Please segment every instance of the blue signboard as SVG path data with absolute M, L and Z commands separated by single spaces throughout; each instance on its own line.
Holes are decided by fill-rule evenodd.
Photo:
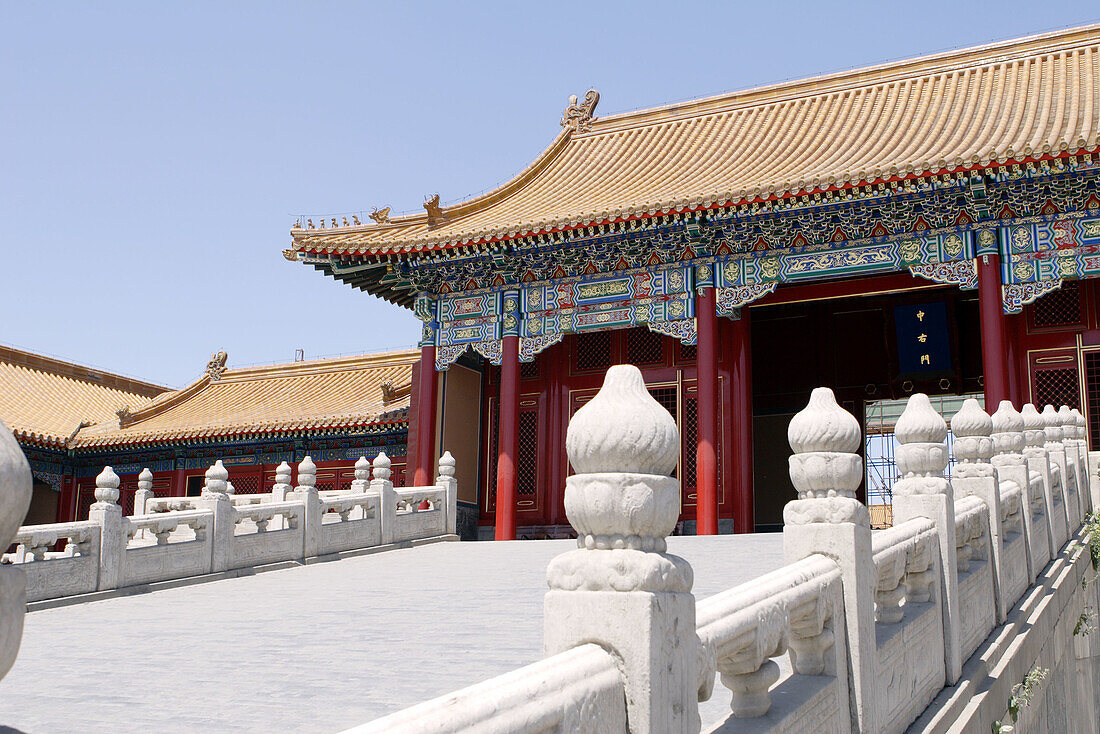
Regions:
M 928 377 L 951 373 L 953 368 L 946 306 L 943 302 L 897 305 L 894 310 L 897 340 L 899 376 Z

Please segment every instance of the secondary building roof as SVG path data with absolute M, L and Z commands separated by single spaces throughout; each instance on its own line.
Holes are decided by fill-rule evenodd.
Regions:
M 388 208 L 372 215 L 376 222 L 316 228 L 310 219 L 294 226 L 288 259 L 300 253 L 382 255 L 476 245 L 610 221 L 767 200 L 865 184 L 1046 158 L 1100 146 L 1100 24 L 759 88 L 659 108 L 598 118 L 592 114 L 599 94 L 566 108 L 562 133 L 529 167 L 510 181 L 484 195 L 442 208 L 437 196 L 425 203 L 425 213 L 389 218 Z
M 297 362 L 272 366 L 226 369 L 224 352 L 214 355 L 202 377 L 181 390 L 166 393 L 129 410 L 119 412 L 115 419 L 81 429 L 70 444 L 76 450 L 121 445 L 151 444 L 309 431 L 365 428 L 407 421 L 412 365 L 419 357 L 419 351 L 408 350 L 377 354 Z
M 151 398 L 165 392 L 168 388 L 61 360 L 43 356 L 0 345 L 0 417 L 20 441 L 62 448 L 82 424 L 103 422 L 115 417 L 115 411 L 125 406 L 137 407 L 149 403 Z

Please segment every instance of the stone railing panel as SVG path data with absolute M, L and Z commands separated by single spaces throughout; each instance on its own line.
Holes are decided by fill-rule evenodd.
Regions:
M 130 586 L 209 573 L 211 564 L 213 514 L 205 509 L 130 517 L 123 521 L 123 534 L 126 545 L 122 559 L 120 578 L 120 586 Z
M 504 734 L 518 732 L 628 732 L 624 684 L 615 659 L 596 644 L 584 644 L 506 674 L 409 708 L 349 730 L 345 734 L 448 734 L 462 732 L 478 732 L 482 734 Z
M 876 603 L 875 645 L 877 660 L 873 699 L 878 702 L 882 732 L 901 732 L 939 692 L 945 683 L 945 642 L 942 613 L 942 577 L 938 569 L 941 556 L 937 528 L 928 518 L 915 518 L 892 528 L 873 532 L 872 541 L 877 590 Z
M 444 534 L 448 525 L 447 508 L 448 493 L 441 487 L 426 487 L 428 488 L 394 489 L 398 506 L 394 518 L 393 543 L 433 534 Z M 430 506 L 426 509 L 421 509 L 421 505 L 427 502 Z
M 4 555 L 4 559 L 25 572 L 27 601 L 31 602 L 50 598 L 94 592 L 97 588 L 100 562 L 101 527 L 96 522 L 82 521 L 81 522 L 59 523 L 19 528 L 12 542 L 17 545 L 14 553 Z M 61 551 L 51 550 L 62 540 L 67 541 Z
M 377 545 L 381 543 L 381 530 L 379 514 L 380 496 L 366 493 L 352 494 L 345 493 L 341 496 L 333 498 L 321 497 L 321 504 L 324 512 L 321 528 L 321 554 L 334 553 Z
M 731 718 L 717 725 L 714 731 L 723 731 L 739 720 L 763 717 L 783 721 L 790 731 L 849 731 L 851 726 L 843 614 L 843 593 L 840 570 L 836 563 L 823 556 L 813 556 L 699 602 L 697 609 L 697 632 L 701 645 L 699 698 L 706 701 L 710 696 L 716 669 L 724 685 L 731 691 Z M 780 683 L 780 668 L 774 659 L 789 650 L 793 673 Z
M 1022 491 L 1017 485 L 1001 485 L 1000 491 L 1002 516 L 1001 520 L 1002 548 L 1000 567 L 1001 594 L 1006 610 L 1012 608 L 1019 600 L 1029 585 L 1027 539 L 1025 534 L 1024 519 L 1025 510 Z
M 228 568 L 232 569 L 298 559 L 303 558 L 304 505 L 297 501 L 283 501 L 233 508 L 235 525 L 228 555 Z M 284 529 L 269 530 L 273 520 Z
M 969 658 L 998 622 L 995 612 L 995 591 L 989 525 L 989 512 L 984 502 L 976 497 L 966 497 L 956 502 L 955 533 L 958 569 L 960 609 L 960 643 L 963 659 Z

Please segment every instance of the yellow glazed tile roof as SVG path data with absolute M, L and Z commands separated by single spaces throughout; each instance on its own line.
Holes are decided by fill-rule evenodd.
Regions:
M 97 423 L 115 418 L 115 411 L 125 406 L 137 407 L 148 404 L 152 397 L 165 392 L 167 388 L 0 345 L 0 417 L 12 430 L 18 440 L 62 448 L 82 423 Z
M 293 252 L 361 253 L 413 251 L 484 242 L 627 217 L 769 198 L 914 175 L 941 173 L 1100 147 L 1100 25 L 1092 25 L 652 109 L 595 119 L 586 133 L 565 128 L 545 152 L 517 177 L 489 193 L 444 209 L 429 227 L 427 212 L 377 224 L 323 229 L 292 229 Z
M 249 368 L 226 369 L 215 378 L 209 372 L 186 388 L 165 394 L 118 419 L 82 429 L 72 442 L 73 448 L 142 444 L 242 435 L 367 426 L 376 423 L 406 420 L 412 365 L 420 356 L 416 349 L 395 352 Z

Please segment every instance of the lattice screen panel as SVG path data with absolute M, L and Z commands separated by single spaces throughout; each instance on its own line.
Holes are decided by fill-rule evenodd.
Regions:
M 663 386 L 661 387 L 648 387 L 649 391 L 656 401 L 662 405 L 672 416 L 679 426 L 677 405 L 678 401 L 678 390 L 676 386 Z M 673 476 L 678 476 L 678 470 L 674 470 Z M 683 432 L 683 426 L 679 427 Z M 694 455 L 692 459 L 694 462 Z
M 89 485 L 84 485 L 79 488 L 77 500 L 76 517 L 77 520 L 87 520 L 91 505 L 95 502 L 94 491 L 94 481 Z
M 680 362 L 693 362 L 697 361 L 697 345 L 688 345 L 680 344 L 679 346 Z
M 605 369 L 611 366 L 611 332 L 604 331 L 578 334 L 576 342 L 576 365 L 578 370 L 588 371 L 592 370 Z
M 1079 283 L 1075 281 L 1063 281 L 1062 287 L 1041 297 L 1032 306 L 1033 320 L 1034 326 L 1046 328 L 1061 326 L 1071 326 L 1080 325 L 1083 320 Z
M 521 379 L 537 378 L 539 375 L 539 364 L 536 357 L 536 361 L 521 363 L 520 366 L 520 375 Z
M 1080 408 L 1080 402 L 1078 377 L 1076 368 L 1063 368 L 1061 369 L 1047 369 L 1039 371 L 1034 374 L 1034 404 L 1041 411 L 1044 406 L 1049 404 L 1057 408 L 1064 404 L 1072 408 Z
M 690 491 L 694 492 L 697 486 L 697 458 L 696 454 L 698 438 L 698 399 L 694 397 L 689 397 L 684 400 L 683 409 L 683 419 L 681 428 L 682 442 L 682 491 L 685 497 Z
M 535 497 L 537 493 L 538 461 L 539 456 L 538 445 L 538 413 L 534 411 L 522 411 L 519 416 L 519 428 L 517 460 L 517 496 Z
M 1100 352 L 1087 352 L 1084 356 L 1085 363 L 1087 402 L 1088 402 L 1089 448 L 1094 449 L 1100 445 Z
M 243 475 L 230 478 L 236 494 L 258 494 L 263 493 L 261 475 L 252 474 L 250 475 Z
M 487 484 L 486 511 L 491 512 L 495 509 L 497 486 L 497 478 L 496 474 L 497 464 L 497 458 L 499 454 L 499 401 L 492 399 L 489 419 L 490 425 L 489 451 L 487 457 L 487 469 L 488 479 Z
M 653 365 L 664 364 L 664 339 L 662 335 L 645 327 L 640 327 L 629 330 L 626 334 L 627 341 L 628 363 L 635 365 Z

